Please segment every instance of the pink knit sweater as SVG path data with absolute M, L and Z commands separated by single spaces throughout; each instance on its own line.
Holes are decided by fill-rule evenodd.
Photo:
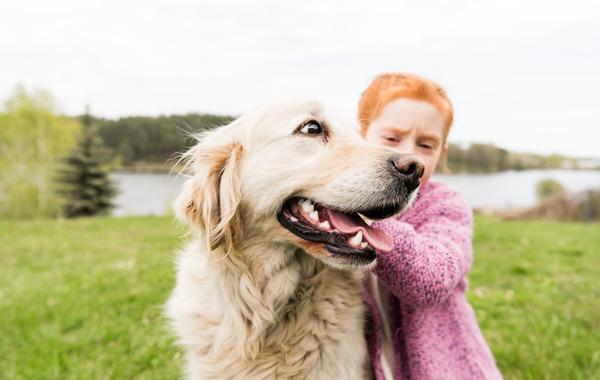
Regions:
M 393 236 L 395 244 L 393 252 L 380 256 L 374 272 L 384 286 L 383 298 L 388 308 L 388 318 L 395 363 L 394 374 L 395 379 L 442 379 L 446 380 L 495 379 L 502 378 L 491 353 L 480 331 L 473 311 L 465 298 L 467 283 L 466 277 L 472 265 L 472 210 L 458 193 L 439 183 L 429 182 L 422 190 L 413 207 L 401 216 L 378 222 L 374 225 Z M 384 379 L 380 356 L 382 352 L 382 319 L 369 286 L 365 286 L 364 297 L 371 311 L 367 323 L 366 334 L 372 366 L 376 379 Z

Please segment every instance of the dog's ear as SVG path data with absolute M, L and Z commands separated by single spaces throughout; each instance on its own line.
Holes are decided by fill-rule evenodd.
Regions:
M 175 211 L 180 220 L 187 222 L 190 226 L 200 228 L 206 235 L 208 245 L 212 251 L 221 246 L 227 252 L 231 250 L 240 237 L 241 231 L 238 209 L 240 198 L 240 190 L 238 178 L 239 162 L 243 153 L 242 145 L 228 138 L 224 130 L 212 131 L 184 155 L 189 159 L 192 176 L 186 181 L 182 192 L 175 203 Z

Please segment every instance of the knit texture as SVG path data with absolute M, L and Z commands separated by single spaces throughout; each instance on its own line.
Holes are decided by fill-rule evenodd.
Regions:
M 491 352 L 480 331 L 473 310 L 464 298 L 467 285 L 466 277 L 472 265 L 472 210 L 460 194 L 439 183 L 429 182 L 422 190 L 412 208 L 398 217 L 376 222 L 375 226 L 390 234 L 394 239 L 394 251 L 379 256 L 374 272 L 386 288 L 382 297 L 388 302 L 391 337 L 396 365 L 394 371 L 396 379 L 420 380 L 425 379 L 463 380 L 474 379 L 502 379 Z M 384 380 L 381 360 L 382 320 L 372 294 L 365 282 L 364 298 L 371 312 L 368 318 L 365 331 L 375 379 Z

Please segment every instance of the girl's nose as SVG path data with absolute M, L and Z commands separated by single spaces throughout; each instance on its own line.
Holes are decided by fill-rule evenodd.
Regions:
M 395 148 L 398 152 L 410 154 L 415 154 L 416 152 L 416 144 L 408 138 L 400 142 Z

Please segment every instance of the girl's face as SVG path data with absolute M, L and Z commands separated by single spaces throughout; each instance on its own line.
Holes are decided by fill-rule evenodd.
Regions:
M 425 170 L 421 182 L 423 187 L 427 182 L 434 171 L 440 158 L 447 148 L 444 142 L 444 130 L 445 122 L 444 115 L 429 102 L 414 100 L 406 98 L 399 98 L 386 104 L 377 118 L 370 122 L 365 139 L 370 142 L 386 146 L 402 153 L 410 153 L 419 156 L 425 165 Z

